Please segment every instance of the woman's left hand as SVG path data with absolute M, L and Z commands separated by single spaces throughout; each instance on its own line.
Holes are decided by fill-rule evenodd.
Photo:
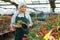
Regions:
M 31 26 L 30 24 L 26 24 L 29 29 Z
M 24 36 L 27 36 L 27 34 L 24 34 Z

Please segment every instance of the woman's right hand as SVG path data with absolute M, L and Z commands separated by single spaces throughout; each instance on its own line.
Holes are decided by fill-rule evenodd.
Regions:
M 14 28 L 21 28 L 23 26 L 19 25 L 16 25 L 14 24 L 12 25 L 10 30 L 13 31 L 17 30 Z
M 16 28 L 22 28 L 22 25 L 12 25 Z
M 13 24 L 10 29 L 11 31 L 15 31 L 15 26 Z

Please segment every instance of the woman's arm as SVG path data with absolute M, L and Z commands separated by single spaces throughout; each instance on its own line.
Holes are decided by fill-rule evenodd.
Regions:
M 11 31 L 15 31 L 15 21 L 16 15 L 14 14 L 11 19 L 10 29 Z
M 28 19 L 30 23 L 29 22 L 29 26 L 32 26 L 33 24 L 33 23 L 29 14 L 28 15 Z
M 15 21 L 17 14 L 14 14 L 12 17 L 10 26 L 13 27 L 17 28 L 21 28 L 23 26 L 19 25 L 15 25 Z
M 15 13 L 12 17 L 10 26 L 13 27 L 11 26 L 15 24 L 15 22 L 16 15 Z

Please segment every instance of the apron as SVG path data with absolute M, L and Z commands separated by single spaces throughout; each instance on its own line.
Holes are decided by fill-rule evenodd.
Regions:
M 22 40 L 22 39 L 24 36 L 24 34 L 28 34 L 29 32 L 29 30 L 25 24 L 22 24 L 22 28 L 16 28 L 15 33 L 15 40 Z M 16 24 L 18 20 L 21 20 L 26 23 L 29 23 L 29 21 L 26 17 L 24 12 L 24 17 L 18 17 L 18 16 L 17 14 L 15 22 Z M 25 30 L 22 29 L 23 27 L 24 29 Z

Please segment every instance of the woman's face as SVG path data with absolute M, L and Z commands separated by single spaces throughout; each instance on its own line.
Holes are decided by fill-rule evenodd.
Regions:
M 26 7 L 27 6 L 23 5 L 21 6 L 19 11 L 24 13 L 26 11 Z

